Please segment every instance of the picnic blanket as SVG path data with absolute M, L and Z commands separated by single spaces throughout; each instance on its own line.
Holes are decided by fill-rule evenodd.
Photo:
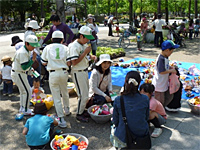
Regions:
M 137 70 L 137 69 L 141 72 L 143 72 L 145 68 L 145 67 L 134 68 L 130 68 L 116 67 L 112 66 L 111 68 L 112 76 L 112 84 L 118 86 L 122 86 L 124 85 L 125 77 L 128 72 L 133 70 Z M 196 63 L 183 62 L 177 61 L 176 61 L 179 68 L 183 68 L 188 70 L 189 68 L 190 67 L 195 64 L 196 68 L 198 68 L 200 71 L 200 64 Z M 156 59 L 144 58 L 137 58 L 133 59 L 127 61 L 119 63 L 122 64 L 126 64 L 136 61 L 134 60 L 139 61 L 153 61 Z M 182 95 L 182 99 L 190 99 L 190 98 L 186 96 L 186 93 L 184 89 L 183 88 Z M 188 74 L 186 80 L 189 80 L 194 79 L 195 76 L 189 75 Z M 195 97 L 196 96 L 200 95 L 199 93 L 192 92 L 192 95 L 193 93 Z M 143 81 L 142 81 L 141 84 L 145 82 Z

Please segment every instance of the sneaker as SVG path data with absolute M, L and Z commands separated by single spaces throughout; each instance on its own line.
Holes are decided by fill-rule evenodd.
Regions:
M 75 118 L 81 122 L 89 122 L 89 119 L 82 114 L 81 115 L 77 114 L 76 116 L 77 117 Z
M 165 109 L 168 111 L 173 112 L 177 112 L 181 109 L 179 108 L 170 108 L 166 106 Z
M 66 128 L 67 126 L 67 122 L 63 119 L 65 118 L 61 117 L 58 123 L 58 126 L 62 128 Z
M 34 115 L 34 114 L 32 109 L 27 109 L 27 110 L 26 112 L 24 108 L 23 107 L 22 113 L 26 116 L 30 116 Z
M 160 128 L 155 128 L 152 134 L 151 133 L 151 137 L 154 137 L 155 138 L 161 135 L 162 131 L 162 129 Z
M 19 113 L 22 113 L 24 110 L 23 106 L 20 106 Z
M 64 107 L 64 112 L 66 116 L 69 116 L 71 114 L 70 109 L 69 107 Z

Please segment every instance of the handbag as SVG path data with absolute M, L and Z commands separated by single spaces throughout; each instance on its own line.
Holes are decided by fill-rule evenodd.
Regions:
M 122 149 L 150 149 L 151 147 L 151 139 L 149 134 L 145 135 L 147 136 L 141 137 L 136 137 L 131 131 L 128 126 L 127 119 L 126 117 L 124 103 L 123 96 L 120 96 L 121 109 L 124 123 L 125 124 L 126 132 L 126 139 L 127 147 Z

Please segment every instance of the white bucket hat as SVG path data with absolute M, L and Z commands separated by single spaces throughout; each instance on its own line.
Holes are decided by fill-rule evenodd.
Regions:
M 58 31 L 54 31 L 52 35 L 52 38 L 62 38 L 63 40 L 64 36 L 62 32 L 57 30 Z
M 101 59 L 96 63 L 96 66 L 98 66 L 105 61 L 108 61 L 112 63 L 113 62 L 110 58 L 110 55 L 108 54 L 101 54 L 99 58 Z
M 39 27 L 37 21 L 33 20 L 31 20 L 28 25 L 28 27 L 30 27 L 34 29 L 39 29 L 40 27 L 40 25 Z

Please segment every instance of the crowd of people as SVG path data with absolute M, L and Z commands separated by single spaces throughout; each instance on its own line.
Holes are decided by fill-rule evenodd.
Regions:
M 7 56 L 2 58 L 4 66 L 1 70 L 4 87 L 3 88 L 3 95 L 12 94 L 13 81 L 17 86 L 20 93 L 20 102 L 19 111 L 25 115 L 36 115 L 27 120 L 22 133 L 26 136 L 27 145 L 31 148 L 42 148 L 50 141 L 50 137 L 53 129 L 53 125 L 57 125 L 62 128 L 67 128 L 66 116 L 71 115 L 70 108 L 69 97 L 67 87 L 69 75 L 70 74 L 75 85 L 77 94 L 78 104 L 76 114 L 76 120 L 83 122 L 88 122 L 89 115 L 86 110 L 90 106 L 95 104 L 100 105 L 107 103 L 111 103 L 114 107 L 111 133 L 110 140 L 114 147 L 125 149 L 130 145 L 127 145 L 126 133 L 122 110 L 121 101 L 123 99 L 129 130 L 137 137 L 143 138 L 149 136 L 149 123 L 151 122 L 155 128 L 150 137 L 158 137 L 162 132 L 162 125 L 166 123 L 167 117 L 165 110 L 176 110 L 180 109 L 181 91 L 182 85 L 176 93 L 172 94 L 169 93 L 169 74 L 172 73 L 178 74 L 178 69 L 169 66 L 169 60 L 168 58 L 179 45 L 170 40 L 163 41 L 162 36 L 162 25 L 167 25 L 161 19 L 161 15 L 151 24 L 155 26 L 155 46 L 161 47 L 161 53 L 157 56 L 152 84 L 148 83 L 140 85 L 141 81 L 140 74 L 136 71 L 131 71 L 126 74 L 124 85 L 118 97 L 113 102 L 110 95 L 113 93 L 110 67 L 112 62 L 109 54 L 101 54 L 98 61 L 96 55 L 98 40 L 97 32 L 99 32 L 98 27 L 95 23 L 95 19 L 90 13 L 87 19 L 87 24 L 81 27 L 78 34 L 75 36 L 69 27 L 61 22 L 58 15 L 52 15 L 50 19 L 53 24 L 46 38 L 42 37 L 40 42 L 34 33 L 39 27 L 36 20 L 31 20 L 27 26 L 27 30 L 24 36 L 24 42 L 17 36 L 12 37 L 12 42 L 11 46 L 15 46 L 16 52 L 12 63 L 11 57 Z M 41 66 L 45 66 L 49 76 L 49 85 L 54 102 L 55 110 L 59 120 L 54 120 L 46 115 L 47 109 L 44 103 L 36 103 L 33 111 L 29 108 L 31 96 L 33 93 L 34 89 L 39 89 L 42 93 L 46 92 L 40 87 L 40 77 L 33 77 L 33 72 L 37 71 L 40 75 L 41 71 Z M 138 50 L 141 50 L 141 43 L 145 38 L 146 31 L 148 28 L 147 18 L 143 18 L 140 28 L 136 35 L 138 46 Z M 89 60 L 96 62 L 95 67 L 92 71 L 90 79 L 88 80 Z M 110 17 L 108 21 L 109 32 L 109 36 L 113 36 L 112 31 L 113 21 L 114 17 Z M 51 39 L 52 43 L 46 46 L 43 50 L 41 56 L 39 47 Z M 192 20 L 188 29 L 193 27 Z M 75 15 L 72 20 L 76 20 Z M 192 30 L 189 34 L 191 38 Z M 69 35 L 67 39 L 66 33 Z M 147 143 L 152 141 L 146 141 Z

